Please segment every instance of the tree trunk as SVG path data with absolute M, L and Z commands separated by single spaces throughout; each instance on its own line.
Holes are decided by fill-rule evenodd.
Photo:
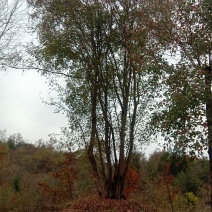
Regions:
M 96 131 L 97 119 L 96 115 L 97 99 L 97 88 L 94 83 L 91 88 L 91 119 L 92 121 L 91 126 L 91 130 L 90 141 L 87 152 L 88 156 L 88 158 L 90 162 L 92 169 L 95 182 L 97 191 L 99 196 L 102 196 L 102 192 L 101 183 L 100 177 L 98 172 L 97 163 L 93 152 L 95 140 L 96 138 Z
M 114 175 L 114 176 L 110 184 L 107 185 L 107 189 L 109 194 L 110 195 L 106 197 L 108 198 L 113 199 L 123 199 L 124 197 L 123 191 L 124 185 L 123 176 L 119 175 L 121 174 L 119 172 L 118 175 Z
M 212 93 L 211 89 L 212 83 L 212 72 L 211 67 L 206 67 L 205 70 L 205 87 L 206 105 L 206 114 L 208 130 L 208 152 L 209 156 L 210 172 L 210 183 L 211 191 L 210 196 L 211 212 L 212 210 Z

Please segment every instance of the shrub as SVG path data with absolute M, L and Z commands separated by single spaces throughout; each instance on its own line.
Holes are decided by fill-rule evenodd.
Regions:
M 185 192 L 186 199 L 187 197 L 188 202 L 194 205 L 195 205 L 199 202 L 199 198 L 196 196 L 191 192 L 187 192 L 186 194 Z

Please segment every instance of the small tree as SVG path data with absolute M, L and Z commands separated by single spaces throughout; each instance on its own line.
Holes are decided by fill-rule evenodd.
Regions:
M 49 175 L 50 181 L 40 182 L 38 184 L 41 188 L 48 199 L 50 198 L 53 205 L 65 200 L 74 198 L 73 197 L 74 185 L 77 178 L 77 172 L 76 167 L 74 163 L 75 162 L 75 158 L 73 153 L 64 153 L 63 155 L 63 159 L 55 164 L 55 170 L 49 173 Z

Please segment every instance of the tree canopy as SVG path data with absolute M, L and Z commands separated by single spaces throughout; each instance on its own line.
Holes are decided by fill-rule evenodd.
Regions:
M 207 126 L 208 114 L 205 109 L 207 102 L 209 103 L 210 89 L 210 73 L 206 70 L 211 69 L 211 6 L 209 1 L 192 2 L 182 1 L 174 1 L 170 7 L 172 12 L 169 18 L 170 24 L 164 23 L 161 24 L 168 29 L 165 32 L 161 30 L 161 34 L 158 35 L 165 45 L 167 50 L 172 55 L 168 58 L 172 67 L 169 71 L 165 73 L 163 81 L 166 86 L 166 90 L 164 90 L 165 100 L 158 104 L 162 106 L 162 110 L 156 112 L 160 116 L 153 117 L 159 120 L 159 123 L 155 120 L 161 130 L 165 130 L 170 139 L 172 137 L 174 141 L 178 140 L 180 147 L 188 147 L 202 151 L 205 146 L 207 146 L 207 137 L 208 131 Z M 167 16 L 167 12 L 164 12 L 164 16 Z M 166 18 L 162 16 L 161 19 L 163 20 Z

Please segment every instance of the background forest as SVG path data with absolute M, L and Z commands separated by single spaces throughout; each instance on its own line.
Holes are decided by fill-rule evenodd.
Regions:
M 209 172 L 208 160 L 203 158 L 194 158 L 188 155 L 170 151 L 156 151 L 147 158 L 145 154 L 134 151 L 127 177 L 124 192 L 127 200 L 117 200 L 113 202 L 107 202 L 108 200 L 97 196 L 96 193 L 95 183 L 92 176 L 92 170 L 87 157 L 85 150 L 70 152 L 66 152 L 56 149 L 49 143 L 39 142 L 35 145 L 26 143 L 20 134 L 14 134 L 6 138 L 2 139 L 0 143 L 0 211 L 4 212 L 9 211 L 104 211 L 145 211 L 149 212 L 154 211 L 209 211 L 210 207 L 209 203 L 210 199 Z

